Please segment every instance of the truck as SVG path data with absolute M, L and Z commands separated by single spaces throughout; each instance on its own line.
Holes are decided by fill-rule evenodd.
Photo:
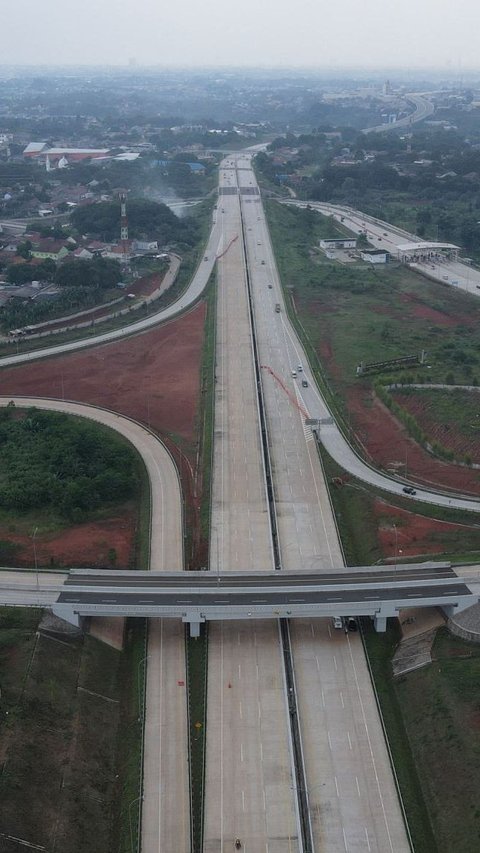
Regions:
M 275 307 L 275 311 L 278 313 L 280 313 L 281 309 L 281 307 L 279 303 L 276 303 Z

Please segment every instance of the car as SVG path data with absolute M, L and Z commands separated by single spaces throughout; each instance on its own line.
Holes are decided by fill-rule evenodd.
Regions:
M 261 241 L 257 241 L 257 245 L 261 246 L 259 245 L 261 245 Z
M 414 495 L 416 494 L 416 490 L 411 486 L 404 486 L 403 488 L 403 492 L 410 495 Z
M 298 364 L 297 368 L 298 372 L 302 372 L 303 370 L 303 366 L 300 364 Z
M 357 624 L 355 618 L 351 617 L 348 617 L 346 624 L 347 630 L 353 632 L 357 631 Z
M 304 388 L 308 387 L 308 381 L 304 378 L 303 378 L 301 383 Z
M 265 260 L 262 260 L 261 263 L 263 265 L 265 265 Z
M 205 256 L 204 259 L 204 261 L 208 261 L 208 256 Z
M 272 284 L 268 284 L 268 288 L 271 289 L 272 289 Z
M 292 370 L 291 373 L 292 377 L 295 378 L 297 377 L 297 373 L 296 370 Z
M 334 628 L 337 629 L 342 629 L 343 627 L 343 621 L 342 617 L 336 616 L 335 615 L 332 619 L 332 623 Z
M 388 232 L 383 232 L 383 236 L 388 236 Z

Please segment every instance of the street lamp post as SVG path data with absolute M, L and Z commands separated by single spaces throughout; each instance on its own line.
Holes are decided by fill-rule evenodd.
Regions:
M 141 699 L 140 676 L 140 668 L 147 660 L 151 656 L 147 654 L 137 665 L 137 680 L 138 702 L 138 721 L 142 720 L 141 719 L 142 702 Z
M 36 526 L 31 537 L 32 539 L 34 555 L 34 561 L 36 577 L 36 584 L 37 594 L 39 594 L 39 586 L 38 565 L 36 545 L 36 537 L 38 530 L 38 526 Z

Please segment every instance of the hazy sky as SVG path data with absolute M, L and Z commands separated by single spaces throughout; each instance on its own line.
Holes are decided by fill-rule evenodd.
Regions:
M 234 4 L 218 0 L 46 0 L 0 0 L 1 64 L 125 64 L 133 56 L 139 65 L 278 65 L 297 66 L 435 67 L 452 71 L 480 66 L 478 43 L 480 8 L 478 0 L 312 0 L 242 0 Z

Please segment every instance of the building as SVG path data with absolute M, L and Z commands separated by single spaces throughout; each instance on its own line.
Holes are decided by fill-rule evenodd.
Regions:
M 388 254 L 385 250 L 377 249 L 370 249 L 361 251 L 361 256 L 362 260 L 369 262 L 373 264 L 383 264 L 387 262 L 387 258 Z
M 31 257 L 43 260 L 46 259 L 51 259 L 57 262 L 61 260 L 69 254 L 69 252 L 63 241 L 57 241 L 46 238 L 48 239 L 42 240 L 31 249 Z
M 320 240 L 320 248 L 325 249 L 356 249 L 357 239 L 354 237 L 344 237 L 346 238 L 332 239 L 324 239 Z

